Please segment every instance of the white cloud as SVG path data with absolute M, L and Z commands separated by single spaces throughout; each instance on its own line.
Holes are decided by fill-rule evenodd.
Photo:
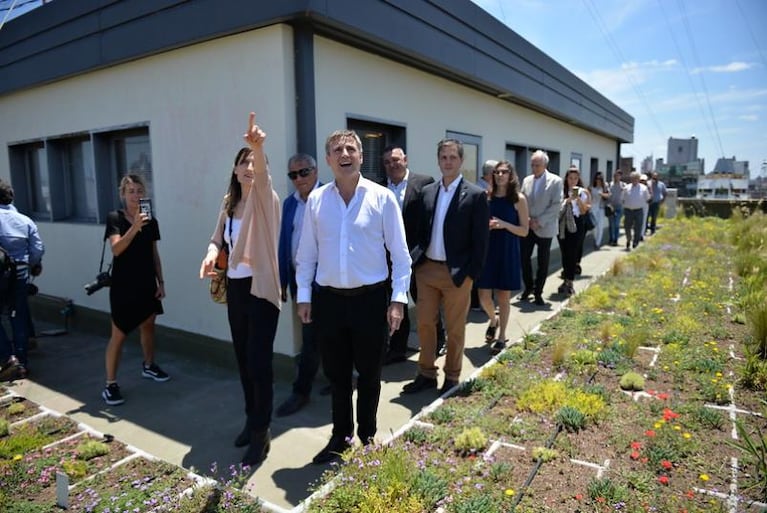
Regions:
M 742 115 L 737 118 L 746 121 L 758 121 L 759 119 L 758 115 L 752 114 L 748 114 L 750 115 Z
M 631 61 L 623 64 L 617 69 L 600 69 L 589 71 L 573 71 L 577 76 L 596 90 L 616 103 L 625 105 L 637 101 L 634 87 L 650 82 L 656 74 L 676 70 L 679 62 L 674 59 L 669 59 L 664 61 L 654 60 L 641 62 Z
M 736 61 L 727 64 L 696 68 L 691 71 L 692 74 L 698 74 L 706 71 L 716 73 L 731 73 L 743 71 L 753 68 L 756 64 Z

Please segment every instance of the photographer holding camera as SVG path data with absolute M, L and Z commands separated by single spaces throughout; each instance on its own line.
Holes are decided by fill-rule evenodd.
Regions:
M 28 372 L 27 349 L 29 334 L 29 310 L 27 284 L 29 275 L 38 276 L 42 270 L 41 260 L 44 253 L 44 246 L 34 222 L 28 217 L 18 212 L 12 204 L 14 193 L 12 185 L 0 179 L 0 247 L 2 247 L 4 259 L 1 279 L 3 291 L 0 295 L 0 314 L 9 314 L 13 336 L 12 340 L 8 337 L 4 328 L 0 323 L 0 381 L 26 377 Z
M 106 351 L 106 386 L 101 395 L 108 405 L 118 405 L 124 402 L 116 378 L 122 347 L 128 333 L 138 327 L 140 331 L 140 340 L 144 358 L 141 375 L 162 383 L 170 378 L 154 361 L 154 339 L 156 315 L 164 313 L 160 299 L 165 298 L 165 293 L 161 262 L 156 243 L 160 239 L 159 226 L 155 217 L 139 208 L 140 199 L 147 193 L 142 178 L 134 173 L 122 177 L 119 188 L 120 195 L 125 205 L 124 209 L 110 212 L 107 219 L 105 236 L 109 241 L 113 256 L 110 293 L 111 325 L 111 335 Z M 108 284 L 108 273 L 100 273 L 95 283 L 89 284 L 94 291 Z
M 558 241 L 562 257 L 563 275 L 564 280 L 558 289 L 559 293 L 568 296 L 574 294 L 573 282 L 575 277 L 578 254 L 582 247 L 585 234 L 585 218 L 591 206 L 589 191 L 583 186 L 578 167 L 572 166 L 567 170 L 563 183 L 563 199 L 561 203 Z

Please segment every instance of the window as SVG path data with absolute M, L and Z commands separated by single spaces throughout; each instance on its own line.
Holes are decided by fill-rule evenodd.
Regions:
M 463 164 L 462 173 L 465 178 L 475 184 L 481 175 L 482 162 L 480 164 L 481 152 L 481 138 L 482 137 L 458 132 L 446 131 L 446 138 L 450 138 L 460 140 L 463 146 Z
M 15 191 L 15 201 L 17 208 L 37 220 L 50 221 L 69 221 L 91 223 L 103 223 L 109 211 L 121 207 L 118 189 L 120 180 L 127 173 L 140 174 L 145 181 L 151 194 L 152 173 L 150 143 L 148 126 L 124 130 L 85 133 L 63 137 L 52 137 L 46 140 L 9 146 L 11 178 Z
M 97 222 L 97 205 L 95 169 L 93 159 L 92 143 L 88 134 L 64 139 L 49 140 L 48 144 L 49 162 L 49 178 L 53 195 L 52 202 L 52 220 L 69 220 L 83 222 Z
M 571 153 L 570 162 L 570 166 L 574 166 L 578 168 L 581 173 L 583 173 L 582 164 L 582 154 L 578 153 Z
M 113 185 L 113 197 L 112 210 L 121 207 L 121 202 L 118 189 L 120 181 L 126 174 L 137 174 L 143 178 L 147 186 L 146 194 L 151 197 L 152 193 L 152 169 L 149 134 L 146 128 L 138 131 L 119 133 L 111 133 L 109 142 L 110 152 L 112 156 L 110 169 L 112 173 Z
M 507 144 L 505 154 L 505 159 L 512 163 L 520 181 L 531 172 L 529 164 L 529 153 L 528 148 L 522 146 L 508 145 Z
M 406 153 L 406 136 L 404 127 L 371 121 L 348 118 L 347 123 L 347 128 L 356 132 L 361 139 L 363 152 L 363 162 L 361 172 L 364 177 L 380 184 L 387 178 L 381 160 L 383 149 L 390 145 L 399 145 Z
M 35 219 L 50 220 L 51 216 L 51 205 L 50 188 L 48 178 L 48 169 L 44 142 L 39 142 L 13 146 L 9 148 L 11 168 L 11 181 L 14 188 L 14 203 L 19 210 L 28 214 Z

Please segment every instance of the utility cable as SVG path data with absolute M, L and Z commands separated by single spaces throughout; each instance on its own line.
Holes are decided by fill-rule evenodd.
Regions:
M 692 73 L 685 59 L 677 38 L 675 36 L 675 32 L 669 20 L 669 17 L 664 8 L 664 0 L 657 0 L 667 26 L 668 32 L 673 42 L 680 60 L 685 71 L 685 74 L 688 80 L 695 99 L 707 129 L 712 140 L 715 140 L 715 135 L 710 123 L 710 120 L 701 101 L 698 90 L 692 77 Z
M 611 49 L 615 55 L 619 63 L 628 62 L 623 55 L 617 43 L 612 37 L 595 4 L 593 4 L 593 0 L 583 0 L 583 1 Z M 628 69 L 627 74 L 628 80 L 634 92 L 647 111 L 661 139 L 666 140 L 665 133 L 643 91 L 634 78 L 632 72 Z
M 710 99 L 710 95 L 707 88 L 705 80 L 704 73 L 700 73 L 700 78 L 703 91 L 714 128 L 716 139 L 720 152 L 721 157 L 724 158 L 725 153 L 724 152 L 715 116 L 713 110 Z M 695 44 L 689 24 L 689 20 L 683 0 L 676 0 L 682 13 L 682 19 L 686 32 L 689 41 L 691 46 L 693 58 L 697 67 L 702 69 Z

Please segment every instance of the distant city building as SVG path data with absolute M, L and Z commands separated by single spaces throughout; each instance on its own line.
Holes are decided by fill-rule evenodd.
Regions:
M 654 168 L 653 159 L 653 155 L 646 157 L 642 161 L 640 170 L 641 172 L 649 175 L 653 172 Z
M 667 148 L 667 156 L 666 163 L 669 165 L 674 165 L 685 164 L 698 160 L 698 141 L 696 137 L 693 136 L 689 139 L 683 139 L 669 138 Z
M 750 176 L 749 165 L 749 161 L 737 161 L 734 156 L 731 158 L 719 158 L 717 161 L 713 172 L 721 174 L 729 173 L 732 174 L 745 175 L 748 179 Z
M 730 173 L 713 173 L 698 177 L 697 190 L 696 198 L 715 199 L 747 199 L 750 197 L 749 190 L 749 181 L 748 176 Z
M 695 197 L 698 190 L 698 179 L 703 173 L 703 159 L 684 164 L 672 165 L 663 164 L 661 158 L 656 165 L 656 170 L 667 187 L 677 189 L 677 197 Z

